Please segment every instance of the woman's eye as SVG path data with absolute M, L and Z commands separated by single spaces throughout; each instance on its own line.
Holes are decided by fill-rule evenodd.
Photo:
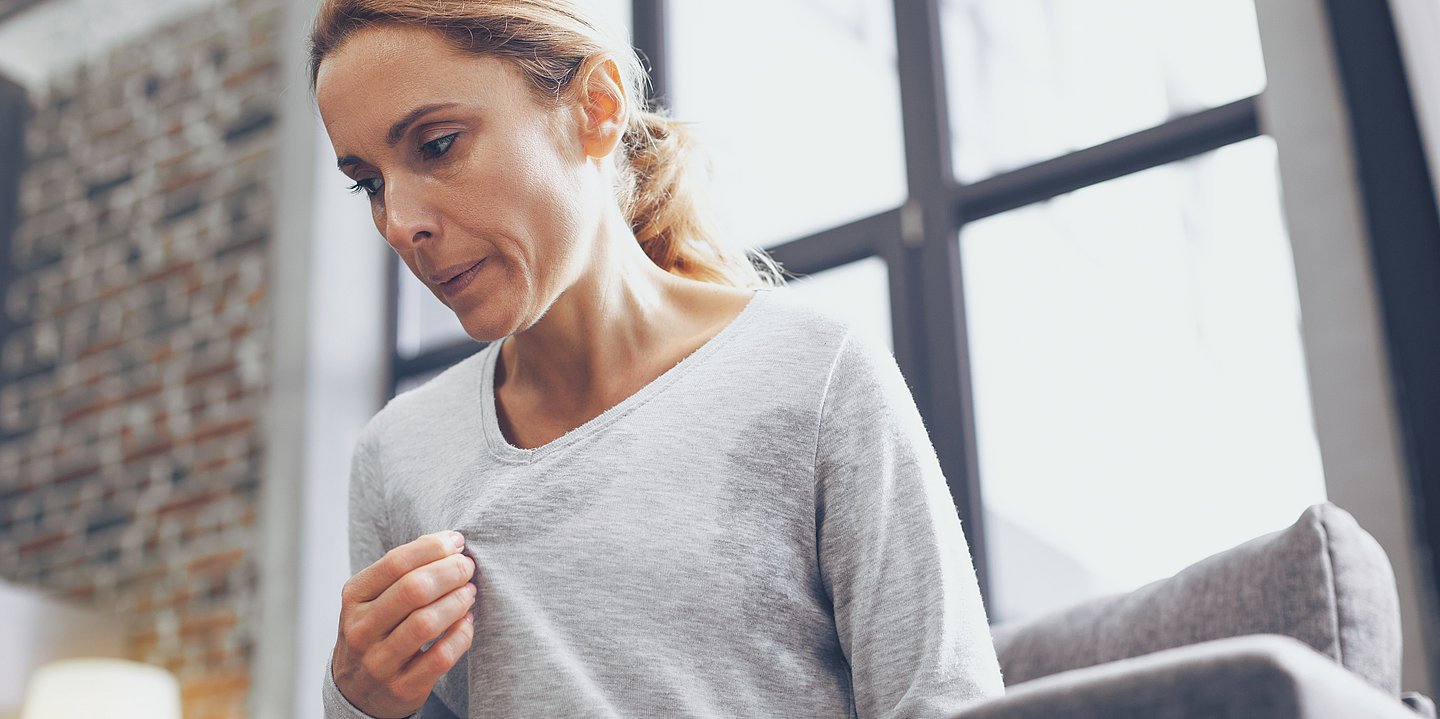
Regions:
M 367 178 L 359 180 L 353 185 L 348 188 L 350 192 L 357 193 L 363 190 L 371 197 L 375 197 L 383 185 L 383 181 L 379 178 Z
M 434 159 L 444 155 L 450 148 L 459 133 L 452 133 L 447 135 L 439 137 L 433 140 L 423 143 L 420 147 L 420 153 L 428 159 Z

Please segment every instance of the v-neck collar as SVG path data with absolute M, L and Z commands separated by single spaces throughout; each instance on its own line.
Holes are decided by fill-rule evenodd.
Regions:
M 738 315 L 699 348 L 636 392 L 601 414 L 540 447 L 527 449 L 510 444 L 499 427 L 494 386 L 495 365 L 506 337 L 494 343 L 485 350 L 478 391 L 481 413 L 481 430 L 490 453 L 498 460 L 514 464 L 529 464 L 547 455 L 559 451 L 580 439 L 595 433 L 651 399 L 702 362 L 724 344 L 746 324 L 771 293 L 770 287 L 753 290 L 753 295 Z

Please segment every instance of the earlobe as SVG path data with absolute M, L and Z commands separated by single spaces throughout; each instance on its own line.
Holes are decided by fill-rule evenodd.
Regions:
M 629 112 L 628 100 L 618 67 L 614 60 L 608 57 L 600 57 L 589 62 L 583 72 L 580 97 L 585 122 L 584 133 L 585 152 L 588 156 L 598 158 L 607 156 L 614 152 L 623 135 Z

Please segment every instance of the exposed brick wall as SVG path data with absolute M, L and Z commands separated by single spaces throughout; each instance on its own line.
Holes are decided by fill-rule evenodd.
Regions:
M 265 294 L 280 75 L 278 65 L 279 0 L 229 0 L 152 33 L 60 78 L 38 98 L 25 136 L 29 162 L 21 181 L 19 222 L 8 259 L 13 280 L 3 291 L 3 310 L 16 325 L 0 347 L 0 574 L 13 583 L 38 586 L 133 616 L 129 646 L 134 658 L 169 667 L 182 680 L 187 719 L 243 716 L 257 619 L 256 498 L 265 449 L 263 435 L 269 333 Z

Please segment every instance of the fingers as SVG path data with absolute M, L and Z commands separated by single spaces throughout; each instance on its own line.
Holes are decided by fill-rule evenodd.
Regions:
M 478 591 L 475 584 L 467 583 L 426 606 L 412 612 L 377 646 L 376 669 L 386 673 L 396 671 L 421 651 L 422 646 L 434 640 L 465 617 L 469 616 Z
M 410 571 L 393 584 L 365 607 L 365 628 L 377 642 L 384 639 L 414 612 L 433 603 L 445 595 L 470 583 L 475 571 L 475 562 L 465 555 L 455 554 Z M 434 638 L 446 624 L 442 624 L 427 639 Z
M 375 600 L 413 570 L 457 554 L 464 548 L 464 538 L 459 532 L 443 531 L 423 536 L 390 550 L 382 558 L 353 576 L 346 584 L 342 594 L 342 602 L 352 604 Z
M 475 572 L 475 562 L 462 553 L 464 540 L 458 533 L 449 531 L 426 535 L 394 549 L 349 580 L 342 591 L 340 629 L 332 659 L 332 675 L 342 695 L 371 716 L 411 714 L 426 699 L 438 677 L 454 665 L 471 644 L 473 633 L 471 609 L 478 590 L 470 581 Z M 428 650 L 421 651 L 422 646 L 435 639 Z
M 400 676 L 402 682 L 432 687 L 441 676 L 452 668 L 472 645 L 474 628 L 474 615 L 467 611 L 463 615 L 448 627 L 444 636 L 435 642 L 429 649 L 413 659 L 408 666 L 403 669 Z

